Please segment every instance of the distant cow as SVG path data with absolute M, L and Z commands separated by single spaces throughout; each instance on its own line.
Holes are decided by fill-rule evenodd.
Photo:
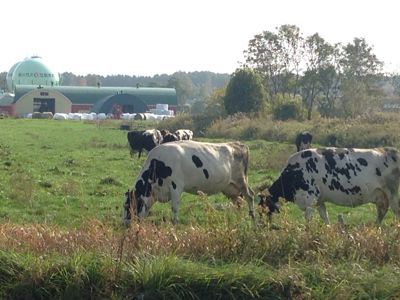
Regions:
M 297 135 L 295 143 L 296 143 L 297 151 L 299 151 L 311 148 L 311 144 L 312 140 L 313 137 L 311 133 L 307 131 L 303 131 L 305 132 L 302 132 Z
M 168 130 L 162 129 L 164 130 L 160 130 L 162 137 L 162 142 L 160 143 L 166 143 L 176 141 L 180 140 L 179 139 L 175 134 L 168 131 Z
M 175 131 L 175 135 L 177 136 L 179 140 L 192 140 L 193 136 L 193 132 L 191 130 L 185 129 L 180 129 Z
M 161 143 L 162 137 L 160 131 L 156 129 L 148 129 L 150 130 L 138 131 L 130 131 L 127 133 L 127 137 L 129 145 L 131 156 L 134 152 L 138 152 L 138 157 L 140 157 L 143 150 L 149 151 Z
M 269 215 L 279 210 L 277 203 L 280 196 L 288 201 L 294 201 L 305 213 L 306 220 L 310 220 L 312 215 L 312 207 L 316 202 L 321 218 L 329 224 L 328 216 L 325 205 L 325 200 L 339 205 L 352 207 L 367 203 L 375 203 L 377 208 L 377 223 L 381 223 L 390 205 L 398 219 L 400 216 L 398 194 L 400 175 L 400 159 L 399 152 L 393 148 L 362 149 L 324 148 L 322 149 L 310 149 L 295 153 L 289 158 L 287 165 L 278 178 L 269 189 L 270 195 L 260 200 L 264 206 L 269 208 Z
M 201 192 L 207 194 L 215 194 L 221 192 L 231 199 L 236 203 L 243 197 L 247 200 L 250 214 L 254 219 L 253 206 L 254 193 L 247 184 L 247 175 L 249 154 L 247 146 L 237 142 L 215 144 L 190 141 L 179 141 L 174 143 L 163 144 L 150 151 L 146 161 L 136 180 L 133 190 L 128 192 L 124 207 L 129 207 L 128 203 L 132 203 L 132 208 L 139 219 L 147 216 L 150 209 L 155 201 L 165 202 L 172 201 L 173 223 L 177 223 L 179 201 L 183 192 L 195 194 Z M 129 215 L 126 211 L 125 216 Z

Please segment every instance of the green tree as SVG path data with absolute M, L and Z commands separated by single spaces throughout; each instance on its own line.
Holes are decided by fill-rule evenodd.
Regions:
M 254 68 L 263 75 L 266 81 L 265 85 L 271 96 L 280 93 L 288 93 L 297 94 L 299 89 L 299 78 L 301 70 L 301 64 L 303 52 L 303 38 L 298 27 L 294 25 L 283 25 L 278 28 L 276 33 L 268 31 L 262 32 L 249 41 L 248 48 L 244 53 L 246 62 L 243 66 Z
M 354 38 L 353 43 L 350 43 L 343 47 L 343 58 L 341 59 L 341 63 L 344 72 L 347 78 L 354 77 L 360 78 L 368 75 L 372 75 L 376 74 L 381 71 L 383 64 L 372 52 L 373 49 L 366 42 L 364 38 Z
M 310 121 L 315 101 L 322 91 L 323 87 L 321 81 L 321 76 L 325 69 L 331 65 L 332 56 L 335 49 L 316 33 L 314 35 L 310 36 L 305 40 L 304 47 L 306 69 L 301 80 L 301 89 L 303 101 L 305 102 L 307 109 L 307 119 Z
M 220 88 L 215 90 L 214 91 L 210 96 L 209 96 L 205 98 L 205 106 L 206 104 L 205 110 L 206 114 L 220 117 L 225 115 L 225 110 L 224 99 L 226 92 L 226 88 Z
M 176 72 L 169 78 L 168 83 L 168 87 L 172 87 L 176 89 L 178 104 L 181 108 L 182 109 L 189 99 L 193 97 L 195 88 L 192 81 L 190 77 L 187 73 L 183 72 Z
M 265 100 L 265 91 L 262 82 L 261 76 L 254 70 L 246 68 L 236 70 L 228 84 L 224 100 L 225 111 L 229 114 L 233 114 L 239 112 L 256 112 L 261 111 Z

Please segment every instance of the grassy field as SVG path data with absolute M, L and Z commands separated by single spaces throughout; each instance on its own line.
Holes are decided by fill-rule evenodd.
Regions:
M 317 213 L 311 224 L 306 224 L 302 213 L 292 204 L 284 204 L 281 214 L 274 216 L 275 231 L 262 217 L 260 226 L 255 227 L 247 215 L 246 204 L 241 208 L 234 207 L 223 195 L 205 196 L 183 195 L 179 213 L 179 225 L 171 226 L 170 204 L 155 204 L 146 220 L 127 229 L 121 226 L 121 208 L 125 191 L 132 186 L 146 158 L 130 157 L 125 132 L 120 130 L 118 122 L 89 123 L 46 120 L 23 120 L 3 119 L 0 123 L 0 298 L 23 299 L 85 298 L 140 299 L 164 298 L 169 299 L 231 299 L 258 298 L 341 299 L 400 298 L 400 248 L 399 244 L 400 228 L 390 211 L 380 228 L 373 224 L 376 214 L 374 205 L 367 205 L 353 209 L 327 205 L 333 225 L 323 225 Z M 296 146 L 290 144 L 254 140 L 245 142 L 251 150 L 249 178 L 250 185 L 255 188 L 274 179 Z M 338 213 L 345 215 L 346 227 L 334 223 Z

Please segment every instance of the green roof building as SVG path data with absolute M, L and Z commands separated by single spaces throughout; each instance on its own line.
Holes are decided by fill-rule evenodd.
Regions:
M 104 87 L 100 86 L 94 87 L 70 86 L 61 86 L 59 75 L 46 66 L 40 57 L 34 56 L 13 65 L 6 77 L 8 91 L 14 94 L 12 102 L 9 97 L 0 100 L 0 113 L 4 113 L 15 116 L 22 116 L 30 113 L 37 112 L 68 113 L 90 112 L 103 113 L 140 113 L 148 111 L 156 107 L 157 104 L 167 104 L 170 110 L 176 111 L 177 105 L 177 97 L 175 88 L 124 87 Z

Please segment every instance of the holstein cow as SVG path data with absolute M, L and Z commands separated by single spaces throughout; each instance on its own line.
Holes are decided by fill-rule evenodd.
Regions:
M 282 197 L 289 201 L 294 201 L 305 213 L 305 218 L 309 221 L 312 216 L 312 205 L 316 203 L 321 217 L 325 222 L 329 223 L 328 216 L 325 205 L 325 200 L 339 205 L 352 207 L 371 202 L 376 204 L 377 210 L 377 223 L 381 223 L 390 205 L 398 219 L 400 215 L 398 193 L 400 174 L 400 156 L 398 151 L 393 148 L 361 149 L 343 148 L 324 148 L 322 149 L 310 149 L 295 153 L 289 159 L 286 166 L 278 178 L 269 189 L 269 196 L 265 197 L 261 196 L 261 205 L 269 208 L 269 217 L 275 211 L 279 212 L 278 199 Z
M 297 135 L 295 143 L 296 143 L 297 151 L 299 151 L 311 148 L 311 144 L 312 140 L 313 137 L 311 133 L 307 131 L 303 131 L 305 132 L 302 132 Z
M 147 216 L 151 207 L 155 201 L 165 202 L 172 201 L 173 223 L 177 223 L 179 201 L 183 192 L 195 194 L 201 192 L 207 194 L 215 194 L 221 192 L 231 199 L 236 203 L 242 196 L 247 200 L 250 214 L 254 219 L 253 206 L 254 193 L 248 185 L 247 176 L 249 152 L 247 147 L 239 142 L 234 142 L 214 144 L 191 141 L 178 141 L 178 142 L 162 144 L 149 152 L 147 159 L 138 177 L 132 190 L 127 193 L 124 207 L 130 207 L 129 202 L 139 219 Z M 130 215 L 125 211 L 125 216 Z
M 138 157 L 140 157 L 143 150 L 149 151 L 161 143 L 162 139 L 160 131 L 156 129 L 148 129 L 150 130 L 138 131 L 130 131 L 127 133 L 127 137 L 131 155 L 132 156 L 134 152 L 138 151 Z
M 175 135 L 177 136 L 179 140 L 192 140 L 193 136 L 193 132 L 191 130 L 185 129 L 180 129 L 175 131 Z
M 164 130 L 160 130 L 162 137 L 162 142 L 160 143 L 166 143 L 176 141 L 180 140 L 179 139 L 175 134 L 168 131 L 168 130 L 162 129 Z

